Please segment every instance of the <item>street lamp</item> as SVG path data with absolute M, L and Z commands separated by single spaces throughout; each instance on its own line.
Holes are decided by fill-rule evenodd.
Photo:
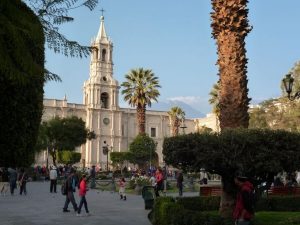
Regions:
M 104 141 L 104 146 L 102 147 L 103 149 L 103 154 L 107 156 L 107 163 L 106 161 L 107 165 L 107 168 L 106 166 L 107 171 L 109 171 L 108 162 L 108 155 L 109 151 L 112 151 L 113 147 L 114 146 L 109 147 L 112 149 L 109 150 L 108 146 L 110 145 L 106 144 L 106 141 Z
M 285 78 L 282 79 L 282 82 L 284 86 L 285 90 L 286 91 L 288 95 L 288 99 L 292 101 L 298 98 L 300 98 L 300 91 L 298 91 L 293 95 L 291 95 L 293 87 L 294 79 L 295 78 L 293 78 L 291 73 L 290 73 L 286 75 Z

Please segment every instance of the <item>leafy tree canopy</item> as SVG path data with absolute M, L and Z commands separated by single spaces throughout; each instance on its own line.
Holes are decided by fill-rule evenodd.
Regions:
M 281 98 L 267 100 L 263 102 L 256 107 L 250 110 L 250 115 L 249 128 L 256 128 L 281 129 L 289 131 L 300 131 L 299 116 L 300 118 L 300 102 L 296 100 L 294 101 L 290 101 L 285 97 Z
M 262 180 L 267 180 L 270 176 L 282 171 L 291 172 L 300 168 L 300 134 L 279 130 L 240 129 L 231 130 L 230 128 L 219 133 L 213 133 L 191 134 L 174 137 L 166 138 L 163 145 L 163 153 L 165 162 L 175 167 L 181 167 L 184 169 L 198 171 L 203 168 L 212 173 L 218 174 L 227 180 L 232 181 L 235 173 L 240 172 L 250 177 Z
M 74 149 L 87 141 L 85 140 L 95 136 L 90 134 L 90 133 L 85 127 L 85 122 L 80 118 L 74 116 L 72 117 L 62 118 L 56 117 L 46 122 L 42 122 L 39 135 L 39 142 L 38 146 L 42 149 L 50 148 L 50 154 L 52 155 L 54 163 L 56 159 L 56 151 L 69 150 L 69 151 L 76 150 Z
M 140 167 L 144 167 L 148 164 L 147 163 L 153 160 L 158 156 L 155 155 L 157 155 L 155 151 L 156 149 L 156 145 L 153 139 L 148 136 L 149 135 L 143 134 L 145 135 L 138 135 L 133 141 L 130 145 L 129 150 L 129 161 L 132 163 L 136 164 Z
M 44 37 L 42 27 L 38 18 L 24 3 L 19 0 L 1 0 L 0 3 L 0 96 L 0 106 L 1 110 L 0 121 L 1 126 L 0 133 L 0 166 L 12 166 L 25 167 L 30 165 L 34 162 L 35 150 L 35 146 L 42 114 L 43 104 L 44 68 Z
M 59 163 L 66 164 L 72 164 L 70 165 L 80 162 L 81 157 L 81 153 L 77 152 L 69 151 L 60 151 L 58 152 L 57 153 L 57 158 Z

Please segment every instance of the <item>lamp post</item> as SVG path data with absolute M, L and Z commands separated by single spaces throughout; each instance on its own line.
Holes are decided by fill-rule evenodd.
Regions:
M 108 167 L 106 167 L 107 171 L 109 171 L 108 162 L 108 154 L 109 152 L 110 151 L 112 151 L 113 147 L 114 146 L 110 146 L 110 149 L 109 151 L 109 149 L 109 145 L 105 143 L 107 142 L 105 140 L 104 142 L 104 146 L 102 147 L 103 149 L 103 154 L 107 156 L 106 166 Z
M 285 90 L 286 91 L 288 95 L 288 99 L 292 101 L 298 98 L 300 98 L 300 91 L 298 91 L 293 95 L 291 95 L 293 88 L 294 78 L 293 78 L 291 73 L 290 73 L 286 75 L 285 78 L 282 79 L 282 82 L 284 86 Z

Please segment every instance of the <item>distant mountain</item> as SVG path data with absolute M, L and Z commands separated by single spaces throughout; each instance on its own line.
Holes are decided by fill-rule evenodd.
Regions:
M 172 108 L 172 107 L 177 106 L 183 109 L 186 115 L 186 118 L 194 118 L 205 117 L 205 114 L 195 109 L 189 105 L 181 101 L 175 100 L 168 100 L 170 101 L 163 102 L 153 103 L 151 107 L 151 110 L 168 111 Z

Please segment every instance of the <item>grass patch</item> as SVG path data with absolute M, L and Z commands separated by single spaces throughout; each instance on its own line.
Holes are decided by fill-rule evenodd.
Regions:
M 256 213 L 255 214 L 255 218 L 253 222 L 253 225 L 300 225 L 300 212 L 258 212 Z

